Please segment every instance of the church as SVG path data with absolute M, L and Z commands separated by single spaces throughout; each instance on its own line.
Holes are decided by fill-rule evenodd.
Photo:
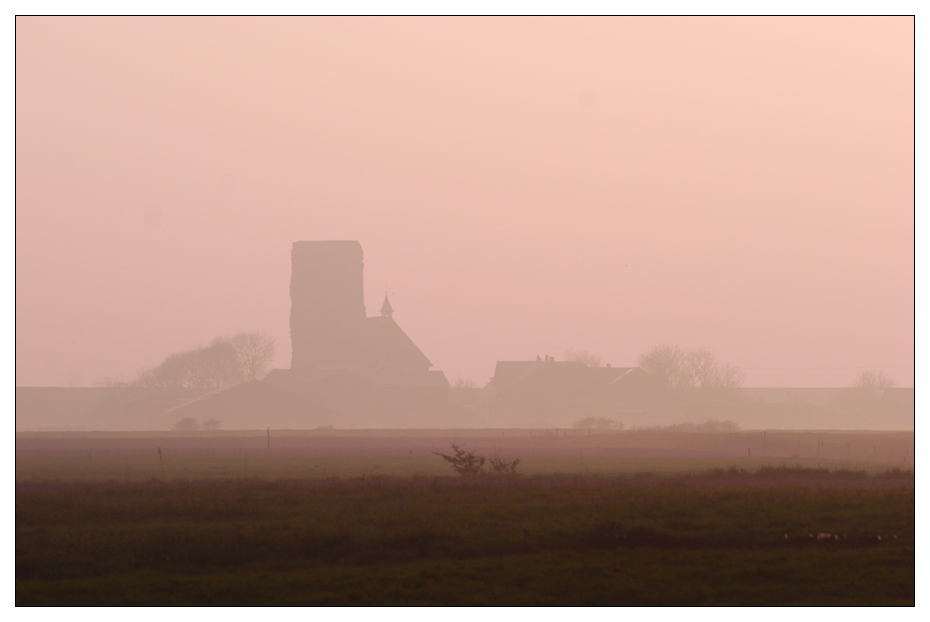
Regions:
M 359 241 L 299 241 L 292 246 L 290 292 L 291 298 L 290 325 L 292 360 L 290 369 L 273 369 L 262 382 L 339 413 L 333 426 L 372 427 L 438 424 L 437 417 L 447 409 L 449 384 L 443 372 L 432 369 L 433 365 L 394 320 L 394 311 L 386 294 L 378 316 L 366 317 L 363 288 L 363 253 Z
M 437 369 L 394 320 L 394 310 L 386 295 L 378 316 L 366 317 L 363 290 L 363 254 L 359 241 L 300 241 L 293 244 L 291 257 L 290 320 L 292 359 L 290 368 L 271 370 L 263 379 L 220 389 L 170 409 L 164 413 L 173 420 L 189 417 L 199 420 L 214 418 L 221 421 L 224 429 L 275 428 L 302 429 L 320 427 L 347 428 L 431 427 L 444 425 L 449 401 L 449 384 L 443 372 Z

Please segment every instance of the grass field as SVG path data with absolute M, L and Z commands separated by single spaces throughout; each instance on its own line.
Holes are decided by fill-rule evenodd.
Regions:
M 641 472 L 672 473 L 694 473 L 731 466 L 752 470 L 765 466 L 793 466 L 836 469 L 841 468 L 879 472 L 892 468 L 913 469 L 914 432 L 756 431 L 711 434 L 690 433 L 628 432 L 592 435 L 569 430 L 461 430 L 271 431 L 270 439 L 266 431 L 164 433 L 18 433 L 16 481 L 45 480 L 82 481 L 141 481 L 153 479 L 305 478 L 354 477 L 377 475 L 404 476 L 438 476 L 450 474 L 447 466 L 432 452 L 447 451 L 455 441 L 480 454 L 521 458 L 520 472 L 527 475 L 568 474 L 620 475 Z
M 519 477 L 456 477 L 431 450 L 447 450 L 451 438 L 433 431 L 398 433 L 272 433 L 271 437 L 254 433 L 216 435 L 18 435 L 17 440 L 16 535 L 16 605 L 161 604 L 267 605 L 271 604 L 724 605 L 912 605 L 914 601 L 914 484 L 905 455 L 913 446 L 913 434 L 771 432 L 728 435 L 557 435 L 550 431 L 496 434 L 455 433 L 455 440 L 481 453 L 521 457 Z M 757 440 L 766 447 L 749 445 L 753 457 L 740 455 L 739 448 Z M 805 444 L 821 455 L 806 455 Z M 873 458 L 887 451 L 888 462 Z

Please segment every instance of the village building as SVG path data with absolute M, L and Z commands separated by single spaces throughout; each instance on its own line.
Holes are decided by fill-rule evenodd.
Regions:
M 493 389 L 501 409 L 518 420 L 536 419 L 554 425 L 567 426 L 578 420 L 590 417 L 607 418 L 619 421 L 630 411 L 641 412 L 655 401 L 658 391 L 658 386 L 653 375 L 637 367 L 590 367 L 579 361 L 556 361 L 554 357 L 544 356 L 532 361 L 498 361 L 489 385 Z

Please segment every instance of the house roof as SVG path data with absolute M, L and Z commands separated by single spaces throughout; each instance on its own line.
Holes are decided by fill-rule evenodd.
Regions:
M 532 361 L 497 361 L 494 374 L 491 380 L 496 386 L 506 386 L 514 384 L 526 377 L 533 371 L 536 362 Z
M 577 375 L 587 368 L 584 363 L 571 361 L 497 361 L 493 381 L 498 387 L 517 384 L 538 373 L 547 376 L 554 376 Z
M 494 384 L 499 387 L 512 386 L 523 382 L 531 377 L 536 377 L 549 380 L 570 378 L 598 384 L 605 384 L 622 383 L 627 379 L 641 375 L 648 375 L 648 372 L 637 367 L 587 367 L 584 363 L 573 361 L 497 361 L 494 375 L 492 379 Z
M 439 370 L 432 370 L 425 373 L 419 370 L 398 369 L 383 369 L 367 370 L 372 382 L 372 386 L 376 388 L 423 388 L 427 387 L 448 388 L 449 384 L 443 372 Z
M 577 390 L 587 387 L 591 390 L 595 387 L 622 386 L 634 378 L 650 377 L 650 373 L 638 367 L 589 367 L 580 361 L 549 361 L 498 361 L 491 381 L 497 388 L 523 387 L 530 391 L 532 386 L 570 386 Z
M 317 390 L 323 387 L 333 387 L 366 389 L 430 387 L 448 388 L 449 384 L 443 372 L 439 370 L 429 370 L 394 367 L 343 368 L 319 366 L 311 369 L 278 369 L 268 373 L 263 382 L 289 391 L 302 393 L 308 390 Z
M 640 377 L 648 377 L 652 375 L 644 369 L 637 367 L 630 367 L 628 368 L 609 368 L 614 370 L 614 375 L 610 380 L 610 384 L 621 384 L 633 378 Z

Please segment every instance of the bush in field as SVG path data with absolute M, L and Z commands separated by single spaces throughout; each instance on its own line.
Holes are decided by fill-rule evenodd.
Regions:
M 510 460 L 499 457 L 492 457 L 489 461 L 492 468 L 496 474 L 503 475 L 515 475 L 517 466 L 520 462 L 520 459 L 516 459 Z
M 858 375 L 853 385 L 854 388 L 875 389 L 883 389 L 895 387 L 895 381 L 888 376 L 886 376 L 882 370 L 865 370 Z
M 622 430 L 624 426 L 620 423 L 608 418 L 603 418 L 590 417 L 577 421 L 573 426 L 574 429 L 583 429 L 614 430 Z
M 212 418 L 203 422 L 202 426 L 204 430 L 219 430 L 222 423 L 219 419 Z
M 452 446 L 453 454 L 447 454 L 440 452 L 433 452 L 448 462 L 456 472 L 462 475 L 475 475 L 481 473 L 482 468 L 486 460 L 483 456 L 476 455 L 453 443 Z
M 197 420 L 193 418 L 189 417 L 185 417 L 176 422 L 173 426 L 173 429 L 177 431 L 186 431 L 199 430 L 201 427 Z
M 730 420 L 721 421 L 709 419 L 702 423 L 695 423 L 687 422 L 675 424 L 639 427 L 637 430 L 655 432 L 692 432 L 709 433 L 738 432 L 740 429 L 737 423 Z

